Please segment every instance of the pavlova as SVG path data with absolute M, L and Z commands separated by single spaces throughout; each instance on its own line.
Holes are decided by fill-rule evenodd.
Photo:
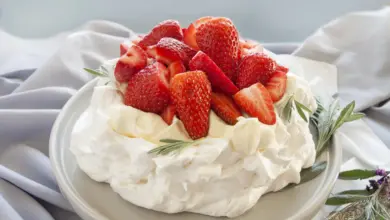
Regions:
M 167 213 L 191 212 L 214 216 L 236 217 L 246 212 L 267 192 L 277 191 L 289 184 L 300 182 L 300 170 L 314 164 L 316 154 L 315 147 L 305 116 L 317 109 L 316 101 L 306 81 L 279 64 L 258 43 L 241 39 L 231 20 L 223 17 L 202 17 L 186 28 L 181 28 L 177 21 L 169 20 L 160 23 L 144 36 L 138 36 L 120 45 L 120 57 L 103 64 L 97 73 L 107 76 L 101 78 L 94 89 L 90 104 L 77 122 L 72 133 L 71 149 L 80 168 L 95 181 L 106 182 L 122 197 L 135 205 Z M 292 100 L 302 108 L 284 108 Z

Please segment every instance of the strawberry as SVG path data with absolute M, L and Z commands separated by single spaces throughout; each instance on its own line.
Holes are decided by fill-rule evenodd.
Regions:
M 129 47 L 130 46 L 124 43 L 121 43 L 120 46 L 120 56 L 122 56 L 128 51 Z
M 143 49 L 136 45 L 133 45 L 129 48 L 128 48 L 127 52 L 120 57 L 115 67 L 114 74 L 117 81 L 123 83 L 121 82 L 126 82 L 136 73 L 142 69 L 147 65 L 147 55 Z
M 171 104 L 167 106 L 160 115 L 165 122 L 169 125 L 171 125 L 173 121 L 174 117 L 176 113 L 175 105 Z
M 247 55 L 254 52 L 261 52 L 263 48 L 262 47 L 260 44 L 254 41 L 250 40 L 246 40 L 240 39 L 240 49 L 239 54 L 240 59 L 244 58 Z
M 211 107 L 216 114 L 223 120 L 227 123 L 233 125 L 237 122 L 237 118 L 241 116 L 243 116 L 242 115 L 238 107 L 234 102 L 231 97 L 221 93 L 212 93 L 211 96 Z
M 183 30 L 183 39 L 184 43 L 185 43 L 192 48 L 197 51 L 199 50 L 196 39 L 196 28 L 203 23 L 207 21 L 212 19 L 212 17 L 211 16 L 208 16 L 200 18 L 193 23 L 191 23 L 187 29 Z
M 260 83 L 257 83 L 249 87 L 243 89 L 233 96 L 234 100 L 238 106 L 246 112 L 253 117 L 257 117 L 259 121 L 263 123 L 268 125 L 272 125 L 276 123 L 276 115 L 274 109 L 273 103 L 270 95 L 266 88 Z
M 201 71 L 190 71 L 173 76 L 171 83 L 171 96 L 179 117 L 183 123 L 189 135 L 192 139 L 196 139 L 207 136 L 209 128 L 209 116 L 211 96 L 211 86 L 205 73 Z
M 222 71 L 211 59 L 211 58 L 201 51 L 198 51 L 198 52 L 192 59 L 189 64 L 190 70 L 194 71 L 195 70 L 199 70 L 203 71 L 208 75 L 208 79 L 209 79 L 214 90 L 217 90 L 231 96 L 238 92 L 238 89 L 233 83 Z
M 264 86 L 269 79 L 272 73 L 275 71 L 276 65 L 275 61 L 270 58 L 262 53 L 251 53 L 243 58 L 238 68 L 238 72 L 236 84 L 240 89 L 248 87 L 260 81 Z
M 149 46 L 157 44 L 160 40 L 161 39 L 165 37 L 169 37 L 174 38 L 178 40 L 182 40 L 183 38 L 183 33 L 178 21 L 174 20 L 166 20 L 158 24 L 146 35 L 139 41 L 139 45 L 143 48 L 146 49 L 147 46 Z
M 283 66 L 279 65 L 277 65 L 275 73 L 277 71 L 278 71 L 282 72 L 286 74 L 288 73 L 289 69 Z
M 168 66 L 169 73 L 170 71 L 170 75 L 169 79 L 171 79 L 176 75 L 178 74 L 186 71 L 186 69 L 184 65 L 181 61 L 176 61 L 172 63 Z
M 162 64 L 158 62 L 155 62 L 137 73 L 130 78 L 124 97 L 124 102 L 125 104 L 146 112 L 161 113 L 166 107 L 170 101 L 170 94 L 168 81 L 166 77 L 168 71 L 166 67 Z
M 179 60 L 180 61 L 187 65 L 189 61 L 196 53 L 196 51 L 195 51 L 180 41 L 177 40 L 173 38 L 162 38 L 157 44 L 152 46 L 148 47 L 147 52 L 149 56 L 153 57 L 159 61 L 164 63 L 168 65 L 171 63 Z
M 284 72 L 280 71 L 275 71 L 275 72 L 271 77 L 265 86 L 269 93 L 273 102 L 276 102 L 280 100 L 283 96 L 286 90 L 287 78 L 286 74 Z
M 197 44 L 201 50 L 209 56 L 233 82 L 235 82 L 236 76 L 236 71 L 238 59 L 239 51 L 239 41 L 238 32 L 233 24 L 229 19 L 222 17 L 217 17 L 206 21 L 198 26 L 196 29 L 196 40 Z

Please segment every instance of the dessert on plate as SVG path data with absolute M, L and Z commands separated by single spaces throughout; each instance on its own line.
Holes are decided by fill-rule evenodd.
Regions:
M 95 181 L 105 182 L 124 199 L 138 206 L 167 213 L 190 212 L 213 216 L 236 217 L 251 209 L 264 193 L 278 191 L 291 183 L 300 183 L 300 170 L 312 166 L 315 160 L 315 147 L 306 117 L 317 108 L 316 101 L 306 80 L 296 75 L 279 63 L 276 56 L 266 50 L 257 42 L 243 39 L 229 18 L 208 16 L 200 18 L 184 29 L 176 20 L 168 20 L 161 22 L 144 35 L 135 35 L 119 46 L 120 53 L 118 58 L 104 62 L 97 73 L 101 75 L 94 89 L 90 104 L 78 120 L 73 130 L 70 148 L 82 170 Z M 292 100 L 308 111 L 303 111 L 299 108 L 285 108 L 286 104 Z

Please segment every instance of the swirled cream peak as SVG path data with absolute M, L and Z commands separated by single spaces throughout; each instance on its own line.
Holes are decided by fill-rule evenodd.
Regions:
M 184 140 L 190 140 L 181 121 L 177 117 L 169 127 L 158 115 L 144 112 L 123 104 L 121 97 L 114 86 L 100 83 L 94 89 L 90 104 L 76 124 L 72 134 L 71 149 L 81 169 L 96 181 L 109 183 L 113 190 L 125 199 L 138 206 L 168 213 L 188 211 L 213 216 L 222 216 L 235 217 L 241 215 L 255 205 L 261 196 L 268 192 L 280 190 L 288 184 L 300 182 L 300 169 L 313 165 L 315 157 L 315 148 L 307 123 L 293 110 L 290 123 L 279 117 L 280 111 L 290 96 L 313 110 L 317 107 L 307 82 L 301 78 L 289 73 L 286 94 L 275 106 L 278 117 L 275 125 L 266 125 L 259 122 L 256 118 L 240 117 L 236 125 L 232 126 L 225 123 L 214 113 L 210 112 L 210 127 L 208 136 L 200 140 L 176 154 L 162 155 L 147 154 L 150 150 L 160 145 L 159 140 L 165 138 Z

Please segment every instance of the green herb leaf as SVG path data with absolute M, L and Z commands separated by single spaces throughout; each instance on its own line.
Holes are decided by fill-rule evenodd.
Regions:
M 161 139 L 160 142 L 167 143 L 173 143 L 182 142 L 180 140 L 172 139 Z
M 338 129 L 344 123 L 346 119 L 350 117 L 353 112 L 355 105 L 355 101 L 353 101 L 347 105 L 341 112 L 339 116 L 336 121 L 334 128 L 334 129 Z
M 294 100 L 296 107 L 297 107 L 311 114 L 312 112 L 310 109 L 301 103 L 295 100 Z
M 92 69 L 86 68 L 84 68 L 84 70 L 93 75 L 101 77 L 108 77 L 107 73 L 100 72 Z
M 348 191 L 343 191 L 336 194 L 339 195 L 354 195 L 369 196 L 373 194 L 374 192 L 375 191 L 359 190 L 346 190 Z
M 293 108 L 292 103 L 293 96 L 291 96 L 288 100 L 284 107 L 282 111 L 282 117 L 289 122 L 290 122 L 291 118 L 292 108 Z
M 302 109 L 303 108 L 298 107 L 298 105 L 296 105 L 297 109 L 296 107 L 298 113 L 302 119 L 306 122 L 308 122 L 307 118 L 305 114 Z
M 366 115 L 362 113 L 354 113 L 352 114 L 347 118 L 346 117 L 345 122 L 349 122 L 361 119 L 362 118 Z
M 157 147 L 153 149 L 148 152 L 149 154 L 154 153 L 155 153 L 158 155 L 166 155 L 170 153 L 174 152 L 178 153 L 185 148 L 195 143 L 195 141 L 189 141 L 191 142 L 178 140 L 172 139 L 161 139 L 160 142 L 166 143 L 168 143 L 161 146 Z
M 326 202 L 326 205 L 337 206 L 346 204 L 360 201 L 369 199 L 370 198 L 369 196 L 351 195 L 336 195 L 336 196 L 328 198 Z
M 307 182 L 315 178 L 319 175 L 326 169 L 327 163 L 326 161 L 321 161 L 323 162 L 320 162 L 313 164 L 313 166 L 309 168 L 303 169 L 302 170 L 300 174 L 301 178 L 300 184 Z
M 353 169 L 355 170 L 343 171 L 345 172 L 340 172 L 338 178 L 344 180 L 360 180 L 365 179 L 376 176 L 376 174 L 375 170 L 369 170 Z

